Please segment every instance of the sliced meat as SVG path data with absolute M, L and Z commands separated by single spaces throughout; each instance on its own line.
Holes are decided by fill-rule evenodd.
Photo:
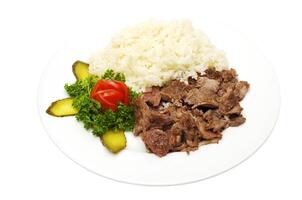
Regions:
M 197 108 L 193 108 L 195 109 L 191 109 L 193 110 L 191 111 L 193 115 L 193 116 L 198 117 L 203 117 L 203 113 L 204 114 L 202 110 Z
M 160 105 L 161 97 L 160 91 L 159 87 L 152 87 L 149 91 L 144 93 L 144 95 L 143 93 L 144 101 L 148 103 L 152 106 L 156 107 Z
M 237 74 L 235 70 L 233 69 L 229 69 L 231 70 L 222 70 L 222 76 L 221 74 L 223 82 L 229 82 L 233 81 L 233 82 L 237 81 Z
M 197 80 L 191 77 L 189 77 L 188 80 L 188 84 L 194 87 L 195 87 Z
M 185 99 L 184 98 L 184 102 L 192 106 L 193 109 L 199 107 L 203 107 L 216 108 L 218 107 L 218 103 L 216 101 L 216 95 L 213 91 L 201 88 L 200 89 L 196 88 L 194 88 L 188 92 Z
M 173 125 L 169 131 L 169 132 L 174 138 L 171 142 L 171 143 L 173 147 L 173 151 L 175 147 L 177 150 L 181 144 L 186 143 L 187 146 L 192 147 L 198 147 L 199 142 L 201 137 L 200 136 L 199 130 L 197 128 L 196 123 L 194 118 L 190 112 L 185 112 L 179 120 L 175 123 Z
M 177 106 L 173 104 L 171 105 L 164 110 L 162 112 L 166 114 L 172 118 L 172 120 L 174 120 L 176 122 L 180 120 L 186 112 L 186 108 L 184 106 L 180 107 Z
M 198 74 L 196 79 L 190 77 L 187 84 L 175 80 L 168 82 L 164 87 L 154 87 L 150 88 L 141 96 L 136 99 L 134 103 L 135 121 L 134 134 L 141 136 L 148 150 L 153 153 L 161 157 L 170 152 L 183 151 L 188 152 L 198 149 L 199 146 L 212 143 L 217 143 L 222 137 L 222 131 L 231 126 L 238 126 L 244 123 L 246 120 L 242 115 L 243 108 L 240 106 L 240 102 L 249 90 L 249 84 L 245 81 L 238 81 L 236 72 L 234 69 L 218 71 L 214 69 L 207 69 L 204 74 Z
M 222 82 L 220 86 L 220 88 L 218 92 L 217 93 L 219 97 L 223 96 L 227 91 L 234 90 L 236 85 L 236 82 Z
M 164 156 L 169 152 L 171 148 L 170 141 L 170 135 L 159 129 L 151 129 L 141 134 L 142 138 L 147 148 L 150 149 L 151 152 L 159 156 L 160 157 Z
M 199 107 L 217 108 L 218 104 L 216 100 L 217 96 L 216 92 L 220 89 L 219 88 L 220 83 L 216 80 L 207 78 L 208 77 L 198 77 L 197 81 L 195 85 L 196 88 L 192 89 L 191 90 L 187 92 L 186 97 L 184 100 L 184 102 L 192 106 L 193 109 Z
M 242 116 L 237 116 L 235 117 L 230 117 L 229 121 L 229 125 L 232 127 L 234 127 L 242 125 L 246 120 L 247 119 Z
M 225 113 L 225 114 L 230 115 L 235 115 L 233 114 L 237 115 L 240 115 L 243 109 L 240 105 L 239 103 L 235 105 L 232 109 Z
M 173 147 L 177 147 L 183 144 L 184 138 L 184 134 L 185 134 L 183 129 L 183 125 L 180 124 L 182 123 L 177 122 L 173 124 L 170 130 L 166 131 L 171 135 L 170 142 L 170 143 Z
M 204 89 L 205 90 L 211 91 L 215 93 L 218 91 L 220 83 L 217 80 L 208 78 L 209 77 L 198 77 L 198 79 L 197 79 L 195 87 Z
M 151 111 L 149 116 L 149 127 L 148 125 L 147 129 L 158 128 L 158 129 L 165 130 L 169 128 L 174 122 L 173 118 L 169 115 L 167 113 L 163 113 L 155 111 Z
M 236 84 L 234 92 L 236 95 L 237 97 L 238 95 L 239 101 L 240 101 L 244 98 L 249 89 L 249 83 L 248 83 L 245 81 L 240 81 Z
M 142 97 L 138 97 L 135 101 L 134 104 L 135 122 L 134 131 L 134 135 L 139 135 L 141 132 L 146 131 L 147 127 L 149 127 L 150 122 L 149 117 L 150 119 L 151 112 L 148 106 Z
M 155 111 L 156 110 L 151 110 L 145 101 L 146 100 L 142 97 L 138 97 L 140 98 L 137 98 L 134 105 L 135 116 L 135 120 L 134 135 L 138 135 L 142 132 L 147 130 L 151 128 L 159 128 L 164 130 L 166 129 L 173 124 L 174 121 L 173 121 L 172 117 L 168 114 L 163 113 Z
M 186 87 L 187 87 L 186 84 L 176 80 L 172 81 L 170 81 L 170 82 L 166 84 L 166 86 L 162 88 L 161 92 L 161 96 L 163 100 L 170 102 L 176 103 L 181 105 L 180 101 L 184 93 L 183 93 Z
M 207 122 L 206 127 L 207 130 L 211 130 L 216 133 L 220 133 L 221 132 L 226 128 L 227 128 L 229 124 L 227 119 L 225 119 L 223 115 L 222 115 L 216 110 L 208 110 L 204 115 L 204 120 Z
M 188 111 L 182 111 L 181 117 L 179 118 L 174 118 L 176 122 L 173 125 L 169 131 L 173 135 L 181 135 L 181 133 L 188 133 L 188 129 L 189 130 L 195 127 L 195 123 L 194 118 Z
M 206 128 L 202 120 L 196 120 L 196 125 L 199 131 L 199 133 L 203 139 L 207 140 L 216 138 L 220 138 L 223 136 L 219 133 L 215 133 L 208 130 Z
M 186 142 L 187 146 L 193 148 L 198 148 L 200 140 L 199 139 L 198 135 L 193 135 L 195 136 L 190 139 L 187 139 Z
M 222 72 L 218 71 L 217 71 L 213 68 L 209 69 L 208 68 L 205 72 L 205 76 L 211 79 L 214 79 L 220 82 L 222 82 Z
M 226 113 L 230 111 L 234 106 L 238 104 L 239 99 L 238 96 L 236 96 L 233 89 L 232 88 L 228 88 L 226 92 L 224 93 L 222 97 L 218 98 L 218 101 L 220 105 L 219 108 L 223 113 Z
M 220 139 L 221 138 L 217 138 L 209 140 L 204 140 L 199 143 L 199 146 L 201 146 L 209 144 L 218 143 Z

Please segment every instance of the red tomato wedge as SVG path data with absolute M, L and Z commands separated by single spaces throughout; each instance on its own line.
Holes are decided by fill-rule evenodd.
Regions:
M 117 109 L 117 105 L 108 101 L 101 95 L 97 95 L 93 98 L 96 100 L 101 103 L 102 108 L 106 110 L 111 109 L 114 113 Z
M 113 89 L 109 89 L 107 90 L 103 90 L 99 91 L 96 93 L 98 96 L 102 96 L 105 99 L 111 103 L 118 104 L 116 103 L 121 102 L 124 96 L 125 95 L 121 92 Z
M 122 82 L 117 81 L 113 80 L 113 82 L 116 82 L 114 83 L 119 85 L 119 89 L 123 92 L 124 96 L 124 98 L 122 102 L 126 105 L 129 105 L 129 88 Z
M 90 94 L 90 97 L 94 99 L 100 103 L 104 109 L 112 109 L 110 110 L 116 111 L 118 103 L 121 102 L 126 105 L 129 105 L 129 90 L 127 86 L 122 82 L 114 80 L 99 80 L 94 87 Z

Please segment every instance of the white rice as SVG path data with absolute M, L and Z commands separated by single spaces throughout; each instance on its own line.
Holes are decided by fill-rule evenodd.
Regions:
M 124 73 L 126 77 L 126 84 L 134 89 L 138 91 L 143 91 L 147 88 L 153 86 L 161 86 L 168 81 L 172 79 L 178 79 L 185 82 L 189 76 L 196 77 L 198 72 L 203 73 L 208 67 L 215 67 L 218 71 L 228 67 L 228 63 L 223 51 L 216 49 L 203 32 L 194 28 L 189 20 L 169 21 L 159 21 L 151 20 L 132 27 L 126 28 L 113 37 L 110 43 L 106 48 L 92 56 L 89 63 L 90 65 L 89 69 L 91 73 L 101 76 L 107 69 L 111 69 L 115 71 Z

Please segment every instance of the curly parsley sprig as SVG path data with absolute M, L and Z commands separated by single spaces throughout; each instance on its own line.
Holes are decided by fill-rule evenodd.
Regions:
M 109 130 L 116 130 L 129 131 L 133 130 L 134 124 L 134 111 L 132 105 L 126 106 L 120 103 L 118 106 L 118 112 L 113 112 L 110 110 L 103 110 L 100 104 L 94 100 L 90 98 L 90 93 L 97 81 L 101 79 L 114 80 L 125 82 L 125 78 L 124 74 L 120 73 L 116 73 L 112 70 L 108 69 L 101 78 L 94 76 L 90 76 L 83 80 L 78 80 L 72 84 L 65 84 L 64 88 L 70 97 L 74 98 L 73 106 L 80 111 L 76 114 L 76 120 L 83 122 L 85 129 L 92 130 L 92 133 L 96 136 L 100 136 L 104 133 Z M 130 88 L 130 99 L 133 101 L 139 94 Z

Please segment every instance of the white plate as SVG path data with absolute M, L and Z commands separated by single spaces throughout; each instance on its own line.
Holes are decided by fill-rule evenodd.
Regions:
M 241 34 L 223 25 L 201 21 L 193 21 L 194 26 L 203 30 L 214 44 L 226 52 L 231 65 L 237 70 L 240 79 L 248 81 L 251 85 L 250 91 L 242 102 L 244 110 L 243 114 L 247 119 L 246 123 L 240 127 L 230 128 L 223 132 L 223 139 L 217 144 L 203 146 L 198 150 L 187 155 L 186 153 L 172 153 L 162 158 L 145 152 L 145 148 L 139 137 L 135 138 L 131 133 L 127 133 L 127 148 L 116 156 L 106 150 L 97 138 L 83 128 L 81 123 L 76 122 L 75 117 L 57 118 L 47 115 L 45 111 L 52 101 L 66 97 L 63 87 L 65 83 L 71 83 L 75 80 L 71 70 L 72 63 L 77 60 L 87 61 L 90 54 L 103 47 L 107 44 L 110 37 L 115 31 L 119 29 L 117 24 L 110 27 L 105 31 L 96 29 L 78 37 L 70 38 L 68 43 L 54 56 L 42 75 L 38 95 L 38 106 L 42 122 L 46 131 L 52 140 L 65 155 L 81 166 L 99 175 L 123 182 L 148 185 L 171 185 L 188 183 L 208 178 L 224 172 L 249 158 L 265 141 L 271 132 L 278 117 L 280 101 L 279 86 L 273 70 L 266 61 Z

